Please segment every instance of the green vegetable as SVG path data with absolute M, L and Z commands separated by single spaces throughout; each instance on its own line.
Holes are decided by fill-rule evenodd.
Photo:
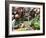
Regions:
M 40 17 L 38 16 L 36 17 L 35 17 L 31 24 L 31 28 L 33 26 L 35 30 L 40 30 Z

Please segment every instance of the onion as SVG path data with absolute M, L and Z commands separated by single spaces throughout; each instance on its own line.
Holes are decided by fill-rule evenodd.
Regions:
M 16 13 L 15 18 L 19 18 L 21 17 L 17 14 Z

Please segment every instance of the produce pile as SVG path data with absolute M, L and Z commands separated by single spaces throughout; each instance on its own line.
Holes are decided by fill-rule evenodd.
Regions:
M 17 8 L 13 7 L 12 12 L 13 10 L 12 15 L 12 22 L 13 20 L 12 24 L 13 28 L 12 26 L 12 30 L 22 31 L 35 30 L 40 30 L 40 8 L 33 8 L 27 7 L 29 8 L 19 7 Z

